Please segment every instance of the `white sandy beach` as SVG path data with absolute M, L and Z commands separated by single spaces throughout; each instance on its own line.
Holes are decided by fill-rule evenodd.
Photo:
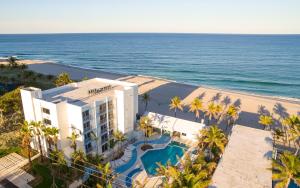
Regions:
M 125 75 L 105 72 L 98 70 L 92 70 L 74 67 L 58 64 L 40 61 L 23 60 L 22 63 L 26 63 L 31 70 L 45 74 L 51 74 L 56 75 L 62 72 L 67 72 L 71 75 L 72 79 L 79 80 L 85 77 L 93 78 L 94 77 L 98 77 L 112 79 L 119 79 L 130 82 L 137 83 L 139 86 L 139 94 L 149 92 L 150 94 L 151 100 L 148 106 L 148 110 L 154 112 L 167 115 L 173 115 L 174 113 L 169 110 L 169 100 L 174 96 L 178 96 L 183 100 L 184 104 L 188 104 L 196 97 L 200 97 L 204 101 L 205 105 L 215 97 L 217 101 L 221 101 L 227 96 L 230 100 L 226 101 L 240 106 L 241 110 L 240 117 L 237 123 L 243 125 L 261 129 L 263 127 L 258 124 L 258 107 L 261 105 L 272 114 L 276 118 L 290 114 L 300 114 L 300 100 L 296 99 L 280 98 L 265 96 L 254 95 L 240 92 L 216 89 L 190 85 L 152 77 L 145 76 Z M 182 112 L 178 113 L 177 117 L 189 120 L 195 120 L 194 115 L 186 109 Z M 144 113 L 144 105 L 140 99 L 139 104 L 139 112 Z

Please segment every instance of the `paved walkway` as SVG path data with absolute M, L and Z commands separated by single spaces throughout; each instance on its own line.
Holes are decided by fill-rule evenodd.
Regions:
M 15 153 L 12 153 L 4 157 L 0 158 L 0 188 L 5 187 L 3 184 L 8 181 L 20 188 L 28 188 L 32 187 L 27 184 L 27 183 L 33 180 L 35 178 L 20 168 L 22 167 L 28 163 L 28 159 L 25 158 Z M 36 159 L 37 155 L 33 157 Z

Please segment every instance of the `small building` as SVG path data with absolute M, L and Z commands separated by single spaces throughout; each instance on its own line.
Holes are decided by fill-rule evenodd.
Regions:
M 181 119 L 174 117 L 164 115 L 151 112 L 149 112 L 144 115 L 147 115 L 152 121 L 152 126 L 157 129 L 161 131 L 161 133 L 167 132 L 177 136 L 183 139 L 186 139 L 194 141 L 197 140 L 198 134 L 199 136 L 199 131 L 203 129 L 205 126 L 205 124 L 197 122 L 189 121 Z
M 211 188 L 239 188 L 243 187 L 252 188 L 272 188 L 272 170 L 270 170 L 272 167 L 272 141 L 271 132 L 239 125 L 235 125 L 232 130 L 232 133 L 230 137 L 224 153 L 221 159 L 213 176 Z
M 134 126 L 136 119 L 136 115 L 138 112 L 138 88 L 136 84 L 120 81 L 96 78 L 89 80 L 73 83 L 63 86 L 43 91 L 41 89 L 30 87 L 21 89 L 21 95 L 25 118 L 28 121 L 40 121 L 45 125 L 51 127 L 55 127 L 59 129 L 59 137 L 58 148 L 63 150 L 68 157 L 72 151 L 70 147 L 70 141 L 66 138 L 74 132 L 80 135 L 77 141 L 77 148 L 83 150 L 86 154 L 93 153 L 102 153 L 109 152 L 109 142 L 114 130 L 120 131 L 129 137 L 134 130 Z M 45 139 L 43 139 L 43 148 L 47 151 Z M 35 143 L 35 149 L 37 147 Z

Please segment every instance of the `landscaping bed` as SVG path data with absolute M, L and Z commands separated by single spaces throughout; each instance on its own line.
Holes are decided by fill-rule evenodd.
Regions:
M 150 144 L 145 144 L 141 146 L 141 150 L 144 151 L 148 150 L 149 149 L 153 149 L 153 146 L 149 145 Z
M 116 160 L 121 158 L 124 154 L 124 152 L 122 151 L 120 152 L 118 152 L 117 155 L 114 156 L 112 160 Z

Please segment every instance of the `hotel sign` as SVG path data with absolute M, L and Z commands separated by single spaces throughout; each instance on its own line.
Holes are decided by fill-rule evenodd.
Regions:
M 112 87 L 113 86 L 109 85 L 101 88 L 96 88 L 88 90 L 88 94 L 90 95 L 94 95 L 102 93 L 111 89 Z

